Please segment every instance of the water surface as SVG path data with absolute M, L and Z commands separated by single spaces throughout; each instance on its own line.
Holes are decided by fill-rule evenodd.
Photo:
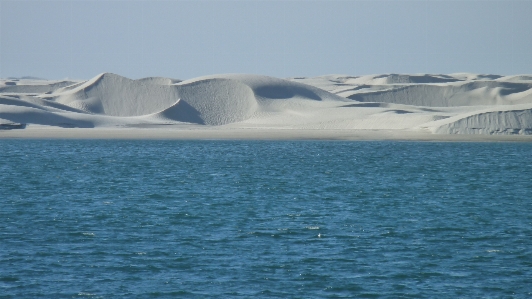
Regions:
M 531 298 L 532 289 L 532 144 L 512 143 L 317 142 L 220 141 L 0 140 L 0 297 L 5 298 L 111 298 L 119 296 L 141 298 L 401 298 Z

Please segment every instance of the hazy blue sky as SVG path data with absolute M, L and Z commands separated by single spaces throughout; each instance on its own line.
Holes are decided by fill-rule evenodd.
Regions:
M 257 1 L 20 1 L 0 0 L 0 77 L 31 75 L 51 79 L 71 78 L 88 79 L 102 72 L 111 72 L 132 78 L 162 76 L 185 79 L 203 75 L 222 73 L 253 73 L 282 77 L 345 74 L 355 75 L 385 73 L 441 73 L 464 72 L 506 74 L 532 73 L 532 1 Z

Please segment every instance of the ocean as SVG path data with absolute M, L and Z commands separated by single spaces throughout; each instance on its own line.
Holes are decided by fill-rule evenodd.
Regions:
M 0 140 L 0 298 L 425 298 L 532 298 L 532 143 L 351 142 L 335 141 L 169 141 L 59 140 Z

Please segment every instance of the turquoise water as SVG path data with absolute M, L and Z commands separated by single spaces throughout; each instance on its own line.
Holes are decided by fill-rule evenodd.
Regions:
M 0 140 L 0 298 L 106 298 L 123 297 L 146 298 L 454 298 L 531 298 L 532 292 L 532 144 L 508 143 L 318 142 L 200 141 L 106 141 Z

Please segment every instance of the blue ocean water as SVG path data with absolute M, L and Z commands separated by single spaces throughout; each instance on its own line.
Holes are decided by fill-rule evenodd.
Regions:
M 267 141 L 152 141 L 66 140 L 0 140 L 0 298 L 112 298 L 119 297 L 154 298 L 532 298 L 532 143 L 474 143 Z

